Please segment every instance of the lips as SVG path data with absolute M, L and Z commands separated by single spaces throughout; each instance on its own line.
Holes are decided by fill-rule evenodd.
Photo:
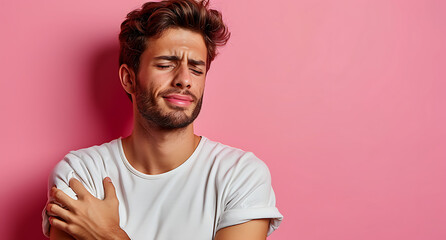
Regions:
M 171 94 L 164 97 L 165 98 L 170 98 L 179 100 L 184 101 L 188 101 L 192 102 L 193 100 L 191 96 L 185 95 L 175 94 Z
M 166 101 L 174 105 L 184 107 L 188 106 L 193 102 L 193 98 L 192 97 L 188 95 L 174 94 L 170 94 L 168 95 L 163 97 Z

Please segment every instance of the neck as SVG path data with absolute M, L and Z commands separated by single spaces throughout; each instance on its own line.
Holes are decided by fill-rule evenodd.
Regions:
M 162 129 L 152 126 L 150 126 L 143 121 L 139 121 L 135 118 L 132 134 L 122 140 L 125 155 L 131 165 L 137 170 L 143 173 L 152 175 L 164 173 L 174 169 L 186 161 L 192 154 L 200 141 L 200 137 L 194 134 L 192 124 L 184 128 L 170 130 Z

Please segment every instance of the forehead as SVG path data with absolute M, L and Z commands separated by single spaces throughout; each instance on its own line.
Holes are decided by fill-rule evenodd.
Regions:
M 206 61 L 207 55 L 207 50 L 203 36 L 199 33 L 191 31 L 186 29 L 178 28 L 169 28 L 162 33 L 159 38 L 150 38 L 147 42 L 147 47 L 143 54 L 147 56 L 156 57 L 162 55 L 170 55 L 182 57 L 186 54 L 190 58 L 194 58 L 198 60 Z

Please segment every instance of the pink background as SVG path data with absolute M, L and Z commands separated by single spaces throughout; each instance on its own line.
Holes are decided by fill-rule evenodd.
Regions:
M 208 76 L 204 108 L 197 124 L 197 132 L 210 138 L 254 152 L 270 166 L 279 209 L 285 217 L 283 224 L 269 239 L 341 240 L 446 239 L 446 6 L 443 0 L 402 1 L 392 0 L 285 0 L 267 1 L 213 0 L 213 6 L 223 12 L 232 32 L 232 38 L 216 60 Z M 0 239 L 45 239 L 40 231 L 40 213 L 46 200 L 46 181 L 51 168 L 70 150 L 102 143 L 128 133 L 130 120 L 130 104 L 120 87 L 117 76 L 117 36 L 120 24 L 127 12 L 139 6 L 143 1 L 80 0 L 74 1 L 46 0 L 2 1 L 0 5 L 1 36 L 0 40 L 1 64 L 1 167 Z

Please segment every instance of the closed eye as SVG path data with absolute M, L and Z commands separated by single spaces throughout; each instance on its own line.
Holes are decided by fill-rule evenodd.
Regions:
M 167 69 L 173 66 L 171 65 L 156 65 L 157 68 L 163 69 Z
M 204 73 L 202 71 L 191 68 L 189 69 L 196 75 L 201 75 Z

